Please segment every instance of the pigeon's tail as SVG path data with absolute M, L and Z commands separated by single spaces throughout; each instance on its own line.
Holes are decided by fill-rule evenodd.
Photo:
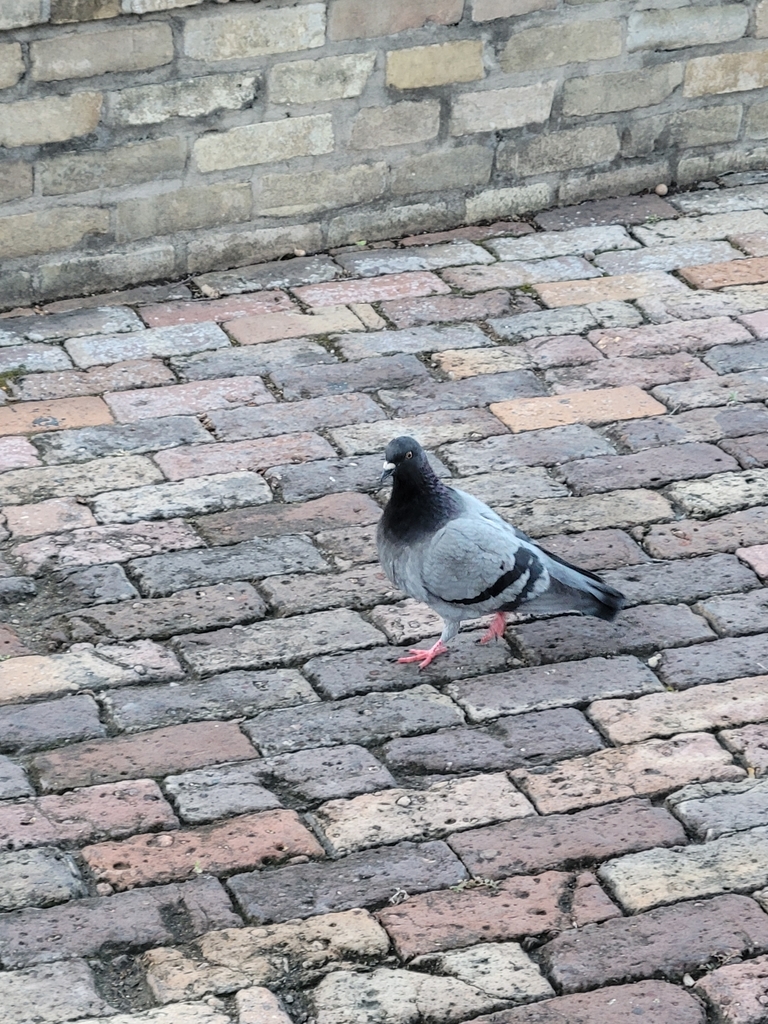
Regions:
M 609 621 L 613 620 L 619 611 L 624 607 L 625 599 L 621 592 L 606 584 L 594 573 L 577 567 L 567 562 L 547 551 L 547 568 L 550 574 L 551 585 L 548 593 L 533 601 L 526 610 L 555 611 L 574 610 Z

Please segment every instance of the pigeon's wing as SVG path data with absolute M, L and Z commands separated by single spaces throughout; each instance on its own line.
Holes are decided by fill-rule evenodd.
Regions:
M 433 535 L 422 551 L 420 569 L 422 585 L 429 594 L 443 603 L 477 611 L 499 609 L 531 598 L 546 589 L 549 579 L 543 555 L 495 514 L 487 516 L 469 512 L 450 521 Z

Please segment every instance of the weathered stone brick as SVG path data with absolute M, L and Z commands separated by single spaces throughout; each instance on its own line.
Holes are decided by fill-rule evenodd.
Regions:
M 626 528 L 672 518 L 672 509 L 668 501 L 656 492 L 638 488 L 633 490 L 621 490 L 599 495 L 576 497 L 534 499 L 525 504 L 518 504 L 499 511 L 515 523 L 517 527 L 534 536 L 541 537 L 560 533 L 566 524 L 571 532 L 590 531 L 594 529 Z
M 655 223 L 635 227 L 635 234 L 642 243 L 650 246 L 671 241 L 706 239 L 723 239 L 739 233 L 759 231 L 768 228 L 768 216 L 764 221 L 758 210 L 748 212 L 721 213 L 695 217 L 688 217 L 675 220 L 661 220 Z
M 139 598 L 139 593 L 130 582 L 121 566 L 113 564 L 108 564 L 73 570 L 60 574 L 57 590 L 60 597 L 62 610 L 88 605 L 97 605 Z
M 54 499 L 30 505 L 10 506 L 4 510 L 7 525 L 14 539 L 87 527 L 97 525 L 89 509 L 73 499 Z
M 727 638 L 686 650 L 663 652 L 658 672 L 665 683 L 678 689 L 740 677 L 757 676 L 765 670 L 763 660 L 766 652 L 765 639 L 759 636 L 739 638 Z
M 764 723 L 746 726 L 738 729 L 726 730 L 720 733 L 721 740 L 725 747 L 739 757 L 752 773 L 764 775 L 768 767 L 768 729 Z
M 53 373 L 35 373 L 18 378 L 10 384 L 14 397 L 23 400 L 47 400 L 93 394 L 125 388 L 148 387 L 175 382 L 175 377 L 159 359 L 120 361 L 108 367 L 100 366 L 87 371 L 73 371 Z
M 359 331 L 364 329 L 363 322 L 348 307 L 339 306 L 316 310 L 313 315 L 294 312 L 262 314 L 256 317 L 243 317 L 229 323 L 228 329 L 233 338 L 241 345 L 259 345 L 265 342 L 323 334 L 339 331 Z
M 101 493 L 94 500 L 94 508 L 97 519 L 103 523 L 134 522 L 151 518 L 165 518 L 214 512 L 230 508 L 263 503 L 272 500 L 272 494 L 262 477 L 252 472 L 237 472 L 206 477 L 198 477 L 151 486 Z
M 350 138 L 350 148 L 359 150 L 377 149 L 383 146 L 422 142 L 436 137 L 439 129 L 440 111 L 439 103 L 433 99 L 419 102 L 409 101 L 397 102 L 385 107 L 363 107 L 355 117 L 352 126 Z M 407 191 L 419 191 L 419 189 L 410 189 Z
M 471 223 L 502 218 L 516 217 L 551 203 L 554 195 L 552 188 L 542 182 L 530 185 L 486 190 L 473 197 L 468 197 L 465 202 L 465 219 Z M 513 108 L 512 120 L 526 122 L 528 118 L 547 120 L 546 110 L 549 96 L 533 92 L 511 98 L 518 106 Z M 469 101 L 456 125 L 462 134 L 471 132 L 472 119 L 476 113 L 487 122 L 494 123 L 500 107 L 504 107 L 504 100 L 497 97 L 495 101 L 490 102 L 479 100 L 475 111 L 473 101 Z
M 47 906 L 85 895 L 86 891 L 78 870 L 72 858 L 58 850 L 50 849 L 0 854 L 0 911 L 9 911 L 28 906 Z
M 174 56 L 171 28 L 169 24 L 155 21 L 114 28 L 107 28 L 92 32 L 58 33 L 52 38 L 34 40 L 30 47 L 33 81 L 55 81 L 101 75 L 110 72 L 139 71 L 167 64 Z
M 511 297 L 509 292 L 500 289 L 469 297 L 464 297 L 455 295 L 390 301 L 382 303 L 382 311 L 397 327 L 406 328 L 421 324 L 467 320 L 480 320 L 509 313 L 520 312 L 534 307 L 533 299 L 526 295 Z
M 732 263 L 728 262 L 713 263 L 696 266 L 688 266 L 680 269 L 681 276 L 693 286 L 698 288 L 715 289 L 730 286 L 763 283 L 768 279 L 768 263 L 765 257 L 756 257 L 736 260 Z
M 587 570 L 607 570 L 635 565 L 649 561 L 648 557 L 636 543 L 623 531 L 614 529 L 588 531 L 574 535 L 564 534 L 547 537 L 546 550 Z
M 0 242 L 8 257 L 22 257 L 75 246 L 87 236 L 107 233 L 109 229 L 109 211 L 91 207 L 71 207 L 58 207 L 53 211 L 41 211 L 8 216 L 0 219 Z
M 543 9 L 550 9 L 555 6 L 556 0 L 473 0 L 472 11 L 472 21 L 479 22 L 520 15 Z
M 266 468 L 288 462 L 292 463 L 324 458 L 333 455 L 333 449 L 320 435 L 309 432 L 303 432 L 270 438 L 205 446 L 197 445 L 176 447 L 157 454 L 156 461 L 168 479 L 178 480 L 190 477 L 240 471 L 262 471 Z
M 257 184 L 255 202 L 260 215 L 280 217 L 311 213 L 372 201 L 384 194 L 387 184 L 387 164 L 380 163 L 351 165 L 343 170 L 306 172 L 277 173 L 263 174 Z
M 586 425 L 575 424 L 527 432 L 516 436 L 504 435 L 476 441 L 458 442 L 441 447 L 441 459 L 461 476 L 479 472 L 503 472 L 523 466 L 534 465 L 555 465 L 576 458 L 611 454 L 615 451 L 608 441 Z
M 235 223 L 248 220 L 251 216 L 252 198 L 250 185 L 233 182 L 228 184 L 209 185 L 205 187 L 183 187 L 171 192 L 148 198 L 125 199 L 117 203 L 115 235 L 117 242 L 124 242 L 198 228 L 215 227 L 222 223 Z
M 705 95 L 746 91 L 763 87 L 768 81 L 768 62 L 763 52 L 757 51 L 745 53 L 726 53 L 692 59 L 686 64 L 683 94 L 687 98 Z
M 586 116 L 592 114 L 634 109 L 638 107 L 655 105 L 666 99 L 683 81 L 684 64 L 680 63 L 670 63 L 641 71 L 621 72 L 571 79 L 565 83 L 563 97 L 563 112 L 568 116 Z
M 21 44 L 14 42 L 10 42 L 0 45 L 0 88 L 4 89 L 14 86 L 24 73 L 25 67 L 22 57 Z
M 659 601 L 667 603 L 690 602 L 709 597 L 714 593 L 748 590 L 755 587 L 756 581 L 754 574 L 739 562 L 734 556 L 726 554 L 714 554 L 706 557 L 668 563 L 654 563 L 619 569 L 602 573 L 602 579 L 623 592 L 628 605 L 639 603 Z
M 527 261 L 523 260 L 498 263 L 489 266 L 471 266 L 457 270 L 448 270 L 442 274 L 443 278 L 451 284 L 465 291 L 475 292 L 497 287 L 516 287 L 541 281 L 555 281 L 571 279 L 583 279 L 600 275 L 586 260 L 577 256 L 565 256 L 548 259 Z
M 296 310 L 295 306 L 283 291 L 263 291 L 252 295 L 204 300 L 180 300 L 144 305 L 141 310 L 143 320 L 150 327 L 168 326 L 206 321 L 223 322 L 242 317 L 283 310 Z
M 0 799 L 10 799 L 33 795 L 34 791 L 28 780 L 23 768 L 5 756 L 0 756 Z
M 169 416 L 156 419 L 150 419 L 128 424 L 113 424 L 41 434 L 36 442 L 46 464 L 81 463 L 127 453 L 139 454 L 171 448 L 181 444 L 210 443 L 211 437 L 194 416 Z M 85 526 L 90 524 L 73 522 L 71 526 Z M 70 502 L 74 499 L 50 499 Z M 46 532 L 57 532 L 55 527 Z
M 768 470 L 759 469 L 740 473 L 728 473 L 716 474 L 703 481 L 673 484 L 669 492 L 673 501 L 689 514 L 696 516 L 711 516 L 737 510 L 745 506 L 759 505 L 768 501 Z
M 395 354 L 362 359 L 351 365 L 347 363 L 316 366 L 309 375 L 305 369 L 288 366 L 274 369 L 270 374 L 270 378 L 281 390 L 284 398 L 290 401 L 350 392 L 361 392 L 383 388 L 404 388 L 430 379 L 427 370 L 419 360 L 408 354 Z
M 268 89 L 271 102 L 279 104 L 308 104 L 357 96 L 363 91 L 373 69 L 376 58 L 376 53 L 362 53 L 277 64 L 270 69 L 268 77 Z
M 196 380 L 243 375 L 264 375 L 278 369 L 316 366 L 335 363 L 336 359 L 316 342 L 305 339 L 290 339 L 262 345 L 224 349 L 209 353 L 203 353 L 187 357 L 173 357 L 172 363 L 177 374 L 183 380 Z
M 682 411 L 709 406 L 721 406 L 736 402 L 764 401 L 768 395 L 768 387 L 764 375 L 753 371 L 747 371 L 740 373 L 730 374 L 687 382 L 661 385 L 653 389 L 655 396 L 677 411 Z
M 7 1024 L 23 1024 L 33 1006 L 41 1022 L 65 1021 L 93 1014 L 101 1015 L 112 1012 L 113 1008 L 98 993 L 92 971 L 84 961 L 73 960 L 62 964 L 47 965 L 16 972 L 4 973 L 0 981 L 0 998 L 2 998 Z
M 545 378 L 555 393 L 561 394 L 584 389 L 617 386 L 635 385 L 645 389 L 671 382 L 712 377 L 709 368 L 697 358 L 683 352 L 649 359 L 619 357 L 596 361 L 578 367 L 547 370 Z
M 549 307 L 566 307 L 610 301 L 624 301 L 638 299 L 647 295 L 667 295 L 682 291 L 682 286 L 677 279 L 660 271 L 650 271 L 643 273 L 618 275 L 609 277 L 595 278 L 585 281 L 573 281 L 537 284 L 535 289 L 542 301 Z
M 91 133 L 97 126 L 101 112 L 103 97 L 100 92 L 77 92 L 65 97 L 53 96 L 38 99 L 22 100 L 7 104 L 4 109 L 3 124 L 0 128 L 0 145 L 11 147 L 43 144 L 63 141 Z
M 705 522 L 693 520 L 680 520 L 668 526 L 657 526 L 649 528 L 644 539 L 644 545 L 652 556 L 658 558 L 675 558 L 706 554 L 714 550 L 732 552 L 741 546 L 758 545 L 768 541 L 768 529 L 766 525 L 766 507 L 761 506 L 733 513 Z
M 405 158 L 392 171 L 391 188 L 394 195 L 409 195 L 417 191 L 423 181 L 429 181 L 436 192 L 476 185 L 486 185 L 490 179 L 492 167 L 492 151 L 486 147 L 474 145 L 467 145 Z M 423 244 L 439 244 L 442 238 L 427 234 L 423 240 Z M 411 244 L 420 245 L 422 240 L 414 240 Z M 399 244 L 404 245 L 406 240 L 401 239 Z
M 297 430 L 308 431 L 347 424 L 362 423 L 383 419 L 383 411 L 368 395 L 350 393 L 310 399 L 303 401 L 271 405 L 266 409 L 243 407 L 230 410 L 215 411 L 208 417 L 218 438 L 222 440 L 237 440 L 273 436 Z
M 705 361 L 720 374 L 743 371 L 762 367 L 768 364 L 768 341 L 759 341 L 742 345 L 726 346 L 716 346 L 705 356 Z
M 520 127 L 532 123 L 544 123 L 550 115 L 556 84 L 553 80 L 533 85 L 460 94 L 453 100 L 450 131 L 452 136 L 458 136 Z M 487 199 L 483 207 L 468 202 L 468 219 L 473 220 L 489 219 L 492 215 Z M 522 212 L 529 207 L 524 206 L 515 212 Z M 544 198 L 544 194 L 539 190 L 537 197 Z M 521 191 L 520 200 L 525 195 Z
M 714 7 L 706 13 L 703 9 L 692 8 L 671 10 L 634 11 L 629 18 L 627 46 L 629 51 L 648 49 L 670 50 L 735 40 L 745 34 L 748 22 L 747 11 L 730 5 Z
M 709 1004 L 736 1024 L 746 1024 L 750 1021 L 757 1021 L 764 1012 L 766 993 L 766 968 L 768 964 L 768 958 L 761 956 L 740 964 L 727 965 L 716 969 L 702 978 L 695 987 L 695 992 L 705 997 Z
M 239 9 L 209 12 L 201 17 L 187 19 L 184 23 L 184 54 L 195 59 L 211 62 L 258 57 L 271 54 L 319 47 L 323 45 L 325 34 L 325 6 L 318 3 L 311 3 L 289 11 L 254 9 Z
M 256 76 L 243 73 L 230 74 L 206 75 L 157 84 L 128 87 L 108 94 L 106 119 L 109 123 L 119 125 L 139 125 L 157 123 L 176 117 L 200 117 L 211 113 L 216 110 L 239 109 L 248 105 L 254 98 Z
M 716 597 L 700 602 L 696 607 L 708 620 L 720 635 L 733 636 L 762 632 L 768 625 L 767 618 L 766 599 L 764 593 L 759 589 L 746 594 L 735 595 L 728 597 Z
M 501 170 L 513 171 L 522 175 L 546 173 L 555 170 L 567 170 L 611 161 L 619 152 L 620 141 L 614 126 L 593 126 L 547 134 L 533 140 L 524 146 L 505 144 L 500 145 L 497 156 L 497 165 Z M 586 42 L 591 23 L 585 22 L 571 28 L 583 29 L 582 43 Z M 532 32 L 552 33 L 552 28 L 543 30 L 532 30 L 512 36 L 512 43 Z M 523 49 L 527 47 L 527 42 L 523 42 Z M 566 47 L 572 41 L 566 41 Z
M 76 365 L 85 368 L 141 357 L 165 357 L 228 347 L 230 343 L 228 337 L 215 323 L 202 324 L 152 329 L 131 334 L 101 335 L 70 340 L 65 344 Z
M 544 398 L 518 399 L 493 405 L 490 410 L 515 432 L 581 422 L 591 424 L 607 423 L 615 420 L 638 418 L 659 413 L 663 410 L 660 405 L 634 385 L 618 388 L 572 393 L 554 398 Z
M 83 694 L 35 704 L 10 706 L 0 709 L 0 750 L 6 753 L 19 754 L 60 744 L 106 736 L 106 727 L 100 722 L 98 705 L 91 696 Z
M 618 22 L 606 20 L 602 21 L 582 21 L 515 32 L 503 50 L 500 59 L 501 69 L 507 73 L 516 73 L 574 63 L 580 63 L 618 56 L 622 49 L 621 31 Z
M 700 733 L 692 733 L 664 740 L 657 739 L 613 749 L 598 751 L 588 756 L 561 762 L 557 765 L 513 772 L 512 776 L 542 814 L 559 813 L 635 797 L 654 796 L 697 781 L 734 781 L 744 777 L 744 771 L 736 765 L 712 735 Z
M 383 451 L 392 436 L 393 432 L 419 436 L 425 446 L 432 447 L 446 442 L 472 438 L 480 438 L 504 433 L 505 429 L 494 417 L 484 410 L 452 410 L 448 409 L 400 419 L 394 423 L 390 420 L 347 427 L 336 427 L 330 432 L 333 439 L 344 452 L 350 455 L 361 453 Z
M 459 82 L 467 82 L 483 79 L 485 72 L 483 62 L 483 44 L 481 40 L 461 40 L 386 52 L 386 82 L 388 86 L 403 90 L 430 87 Z
M 403 595 L 388 580 L 378 565 L 363 566 L 334 575 L 293 575 L 272 577 L 262 582 L 261 589 L 273 609 L 280 615 L 301 613 L 345 606 L 357 610 L 366 608 L 391 599 L 400 599 Z
M 418 29 L 427 24 L 448 25 L 457 23 L 461 18 L 463 10 L 461 0 L 426 0 L 417 10 L 406 0 L 385 0 L 374 8 L 363 0 L 339 0 L 330 7 L 328 37 L 333 40 L 352 39 L 392 35 L 411 29 Z
M 764 545 L 758 545 L 737 549 L 737 554 L 740 559 L 748 564 L 761 579 L 768 579 L 768 544 Z
M 764 809 L 768 795 L 765 779 L 747 779 L 741 782 L 729 783 L 709 783 L 689 786 L 669 796 L 665 804 L 679 818 L 694 837 L 701 841 L 708 841 L 726 834 L 747 830 L 764 824 Z
M 381 474 L 381 457 L 370 456 L 316 460 L 299 466 L 279 465 L 267 471 L 266 478 L 273 490 L 281 495 L 286 502 L 295 502 L 318 497 L 326 493 L 371 490 L 378 487 Z M 443 477 L 447 472 L 440 466 Z
M 729 259 L 742 260 L 744 256 L 727 242 L 719 241 L 691 241 L 652 246 L 647 248 L 630 252 L 607 253 L 598 255 L 595 260 L 596 265 L 612 274 L 628 274 L 649 271 L 668 271 L 697 264 L 718 263 Z M 674 333 L 674 327 L 683 328 L 684 324 L 670 325 Z
M 313 156 L 332 152 L 335 144 L 331 114 L 312 115 L 243 125 L 222 132 L 205 134 L 193 144 L 193 156 L 197 169 L 203 173 L 225 170 L 238 167 L 277 162 L 297 157 Z
M 455 705 L 429 685 L 422 685 L 401 693 L 372 693 L 329 704 L 308 705 L 304 707 L 263 713 L 243 726 L 248 734 L 265 754 L 274 754 L 320 745 L 327 746 L 341 743 L 382 742 L 396 735 L 405 735 L 461 724 L 464 717 Z
M 730 345 L 751 340 L 740 325 L 723 316 L 706 319 L 675 322 L 659 325 L 647 325 L 637 328 L 622 328 L 589 332 L 588 338 L 601 351 L 609 357 L 622 356 L 647 356 L 684 350 L 689 351 L 708 348 L 714 345 Z M 665 248 L 677 248 L 673 242 Z
M 0 957 L 5 967 L 20 967 L 59 960 L 74 956 L 94 956 L 105 946 L 109 951 L 183 941 L 214 928 L 237 927 L 241 921 L 231 910 L 229 900 L 221 884 L 215 878 L 206 877 L 180 884 L 172 884 L 136 892 L 76 900 L 62 906 L 46 909 L 30 908 L 0 917 Z M 67 934 L 67 943 L 62 942 L 62 934 Z M 221 1024 L 213 1019 L 210 1024 Z
M 577 495 L 635 486 L 660 486 L 670 481 L 709 476 L 716 473 L 739 469 L 736 461 L 723 453 L 721 449 L 713 445 L 692 442 L 657 448 L 653 448 L 637 454 L 622 456 L 605 456 L 570 462 L 559 474 Z
M 6 202 L 16 199 L 26 198 L 31 195 L 33 190 L 32 167 L 21 161 L 9 162 L 3 164 L 0 174 L 0 202 Z

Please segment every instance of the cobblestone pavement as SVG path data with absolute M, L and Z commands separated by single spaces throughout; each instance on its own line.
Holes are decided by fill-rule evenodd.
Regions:
M 5 520 L 0 582 L 0 1001 L 3 1024 L 108 1019 L 117 1024 L 450 1024 L 627 1024 L 756 1024 L 768 1020 L 768 310 L 768 185 L 738 175 L 723 187 L 592 203 L 506 223 L 203 275 L 190 281 L 18 311 L 0 319 L 0 502 Z M 558 553 L 596 571 L 628 595 L 628 607 L 613 624 L 571 616 L 516 623 L 499 644 L 479 647 L 475 622 L 429 670 L 395 664 L 403 646 L 439 633 L 436 617 L 393 590 L 376 564 L 372 532 L 385 496 L 377 490 L 384 444 L 404 432 L 427 444 L 436 467 Z

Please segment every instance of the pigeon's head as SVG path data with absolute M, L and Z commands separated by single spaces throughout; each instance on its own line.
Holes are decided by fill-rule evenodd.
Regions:
M 423 448 L 414 438 L 407 436 L 400 436 L 390 442 L 385 451 L 385 461 L 381 481 L 382 482 L 395 474 L 399 477 L 406 475 L 422 473 L 427 462 L 426 455 Z

